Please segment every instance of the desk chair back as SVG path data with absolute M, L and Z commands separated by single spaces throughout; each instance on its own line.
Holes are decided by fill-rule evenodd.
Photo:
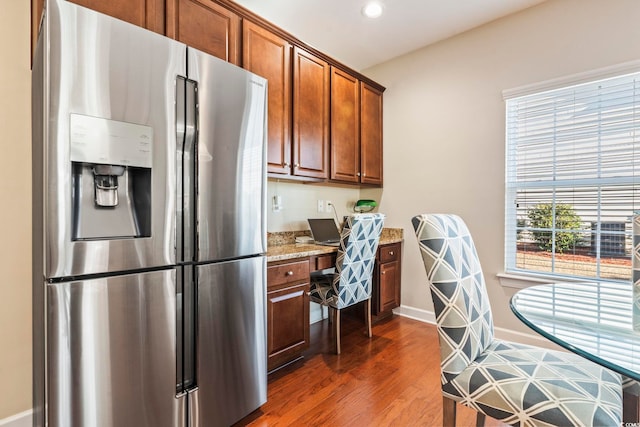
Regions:
M 340 309 L 365 300 L 371 297 L 373 273 L 376 253 L 384 221 L 384 214 L 376 213 L 368 213 L 364 214 L 353 214 L 347 218 L 341 233 L 341 240 L 337 255 L 332 287 L 337 297 L 329 304 L 335 308 Z

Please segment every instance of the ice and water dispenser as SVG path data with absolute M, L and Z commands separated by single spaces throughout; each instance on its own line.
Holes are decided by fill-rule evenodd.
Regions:
M 72 166 L 72 240 L 80 240 L 149 237 L 151 232 L 151 178 L 153 129 L 148 126 L 76 114 L 70 114 L 70 158 Z

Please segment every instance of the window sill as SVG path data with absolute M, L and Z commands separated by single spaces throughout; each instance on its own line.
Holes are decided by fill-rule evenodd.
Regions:
M 523 274 L 503 272 L 496 275 L 498 278 L 502 287 L 518 289 L 524 289 L 531 286 L 539 284 L 544 284 L 564 282 L 587 282 L 590 280 L 584 279 L 573 279 L 569 278 L 530 274 Z

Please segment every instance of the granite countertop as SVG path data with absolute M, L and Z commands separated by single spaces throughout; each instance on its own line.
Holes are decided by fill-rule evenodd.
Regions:
M 338 248 L 334 246 L 328 246 L 304 243 L 295 243 L 295 237 L 300 236 L 309 235 L 308 232 L 293 232 L 269 233 L 268 238 L 268 243 L 267 260 L 268 262 L 285 260 L 332 253 L 337 252 Z M 379 243 L 381 245 L 400 242 L 403 240 L 403 229 L 384 228 Z

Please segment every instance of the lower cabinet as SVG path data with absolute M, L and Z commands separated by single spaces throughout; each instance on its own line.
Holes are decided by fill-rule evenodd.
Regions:
M 309 294 L 310 280 L 309 258 L 302 258 L 292 262 L 269 263 L 267 270 L 267 333 L 268 341 L 267 345 L 268 357 L 267 367 L 269 371 L 300 357 L 301 353 L 309 347 L 309 317 L 310 303 Z
M 374 272 L 372 298 L 372 314 L 374 322 L 392 315 L 392 309 L 400 306 L 401 274 L 401 243 L 392 243 L 379 246 L 376 258 L 376 262 Z

